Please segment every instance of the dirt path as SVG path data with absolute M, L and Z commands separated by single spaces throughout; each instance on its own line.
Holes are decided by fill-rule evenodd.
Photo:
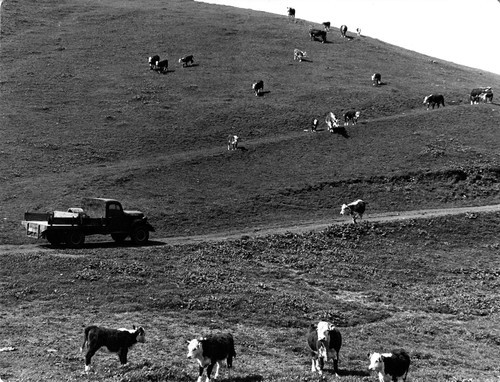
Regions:
M 333 224 L 351 224 L 351 218 L 339 216 L 331 219 L 298 222 L 294 223 L 286 222 L 279 224 L 253 227 L 246 229 L 210 234 L 186 236 L 178 237 L 152 238 L 152 245 L 179 245 L 196 244 L 206 242 L 214 242 L 228 240 L 236 240 L 245 237 L 261 237 L 273 234 L 278 234 L 288 232 L 295 233 L 299 233 L 322 230 Z M 436 217 L 450 215 L 455 215 L 469 213 L 473 218 L 473 214 L 484 212 L 500 212 L 500 204 L 495 205 L 477 206 L 455 208 L 418 210 L 370 214 L 365 216 L 361 221 L 376 222 L 387 222 L 397 220 L 403 220 Z M 22 253 L 24 254 L 46 252 L 56 252 L 47 244 L 42 240 L 38 243 L 34 244 L 12 245 L 0 245 L 0 255 L 16 253 Z M 105 242 L 89 243 L 89 247 L 101 246 L 108 247 L 113 247 L 115 243 Z M 70 257 L 75 255 L 69 254 L 62 254 L 58 251 L 58 256 L 66 256 Z

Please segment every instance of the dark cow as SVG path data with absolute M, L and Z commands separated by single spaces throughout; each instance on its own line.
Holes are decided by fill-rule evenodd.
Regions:
M 392 379 L 393 382 L 397 382 L 398 378 L 402 377 L 405 382 L 409 370 L 410 362 L 410 358 L 407 352 L 402 349 L 397 349 L 389 353 L 375 353 L 369 354 L 370 361 L 369 370 L 378 372 L 379 382 L 383 382 Z
M 327 32 L 323 30 L 315 29 L 310 29 L 309 33 L 311 41 L 312 40 L 319 40 L 323 43 L 324 43 L 328 40 L 326 40 Z
M 199 364 L 199 376 L 197 381 L 201 382 L 204 371 L 206 367 L 207 382 L 209 382 L 212 369 L 216 366 L 215 374 L 213 380 L 217 379 L 219 375 L 219 370 L 223 360 L 225 359 L 227 364 L 228 369 L 232 368 L 232 362 L 236 355 L 233 337 L 230 333 L 221 333 L 219 334 L 214 334 L 198 339 L 194 339 L 188 342 L 188 352 L 187 357 L 191 359 L 196 359 Z
M 440 105 L 445 106 L 444 100 L 444 96 L 442 95 L 438 95 L 432 94 L 430 95 L 425 97 L 423 103 L 424 104 L 426 104 L 428 110 L 430 105 L 431 106 L 433 110 L 436 104 L 439 109 Z
M 295 17 L 295 9 L 290 7 L 287 8 L 287 13 L 290 18 L 294 19 Z
M 134 330 L 124 329 L 111 329 L 95 326 L 89 326 L 84 329 L 84 341 L 80 351 L 83 352 L 86 344 L 87 344 L 87 352 L 85 358 L 85 370 L 87 373 L 90 369 L 91 358 L 95 354 L 97 350 L 104 346 L 111 352 L 118 353 L 120 362 L 123 366 L 127 364 L 127 354 L 130 347 L 139 342 L 144 343 L 145 341 L 145 330 L 141 327 L 136 329 L 134 325 Z
M 372 78 L 372 80 L 373 86 L 377 86 L 381 85 L 381 74 L 379 73 L 374 73 L 371 78 Z
M 167 73 L 168 71 L 168 60 L 167 59 L 160 61 L 156 61 L 154 70 L 155 70 L 159 73 Z
M 183 67 L 185 67 L 193 64 L 194 62 L 194 56 L 192 55 L 187 55 L 189 56 L 185 56 L 179 59 L 179 63 L 182 63 Z
M 257 82 L 252 84 L 252 88 L 254 91 L 256 96 L 259 96 L 260 94 L 264 89 L 264 82 L 261 80 Z
M 353 223 L 356 224 L 356 220 L 358 216 L 361 219 L 364 213 L 366 208 L 366 204 L 363 200 L 359 199 L 355 201 L 348 204 L 344 204 L 341 206 L 341 210 L 340 214 L 343 215 L 348 214 L 346 215 L 351 215 L 353 220 Z
M 324 22 L 322 23 L 325 29 L 325 31 L 329 31 L 331 26 L 331 23 L 329 22 Z
M 471 105 L 479 103 L 481 101 L 486 102 L 489 98 L 491 103 L 493 98 L 493 93 L 491 89 L 491 87 L 481 87 L 483 88 L 478 88 L 472 89 L 471 93 L 470 94 L 470 99 Z
M 340 28 L 341 37 L 342 37 L 346 38 L 347 36 L 347 31 L 348 29 L 346 25 L 342 25 Z
M 155 55 L 150 57 L 149 57 L 148 61 L 150 66 L 150 70 L 154 70 L 156 66 L 156 62 L 160 60 L 160 56 L 159 55 Z
M 349 111 L 344 114 L 344 125 L 348 125 L 350 120 L 354 125 L 357 124 L 357 121 L 360 116 L 360 112 L 358 111 L 356 111 L 352 110 L 354 111 Z
M 339 353 L 342 343 L 342 338 L 339 330 L 332 324 L 325 321 L 320 321 L 317 325 L 311 324 L 307 338 L 307 341 L 311 351 L 311 356 L 312 360 L 311 367 L 311 372 L 318 372 L 321 376 L 325 363 L 328 361 L 329 357 L 333 359 L 334 372 L 338 375 L 338 369 Z M 334 350 L 335 354 L 331 354 Z

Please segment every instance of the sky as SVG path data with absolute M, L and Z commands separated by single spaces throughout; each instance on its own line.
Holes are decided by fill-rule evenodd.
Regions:
M 440 59 L 475 68 L 500 74 L 500 0 L 203 0 L 208 3 L 227 5 L 285 15 L 288 7 L 296 8 L 296 18 L 319 23 L 330 21 L 332 26 L 337 28 L 344 23 L 350 31 L 355 32 L 357 27 L 361 29 L 361 34 Z

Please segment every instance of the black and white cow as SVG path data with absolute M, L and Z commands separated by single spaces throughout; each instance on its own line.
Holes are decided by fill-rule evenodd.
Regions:
M 338 375 L 339 352 L 342 344 L 342 337 L 340 331 L 331 323 L 324 321 L 320 321 L 317 325 L 311 324 L 307 338 L 307 341 L 311 351 L 311 372 L 318 372 L 321 376 L 326 362 L 327 362 L 329 358 L 333 359 L 334 372 Z
M 110 329 L 101 327 L 95 326 L 89 326 L 84 329 L 84 341 L 81 348 L 81 352 L 83 352 L 87 344 L 87 352 L 85 358 L 85 371 L 88 372 L 90 370 L 91 358 L 101 347 L 105 347 L 111 352 L 117 353 L 121 364 L 126 366 L 127 362 L 127 354 L 130 347 L 139 342 L 144 343 L 145 341 L 145 330 L 141 327 L 136 329 L 134 325 L 134 330 L 124 329 Z
M 201 382 L 204 370 L 206 369 L 207 382 L 209 382 L 212 369 L 216 366 L 215 374 L 213 380 L 217 379 L 219 375 L 219 370 L 223 360 L 226 360 L 228 369 L 232 368 L 233 357 L 236 357 L 233 336 L 229 333 L 222 333 L 218 334 L 214 334 L 198 339 L 194 339 L 188 342 L 188 352 L 187 357 L 191 359 L 196 359 L 199 364 L 199 376 L 197 382 Z
M 379 73 L 374 73 L 371 78 L 372 78 L 372 80 L 373 86 L 377 86 L 381 85 L 381 74 Z
M 316 29 L 312 28 L 314 29 L 310 29 L 309 33 L 311 41 L 314 40 L 319 40 L 323 43 L 325 43 L 326 42 L 327 32 L 323 30 Z
M 179 63 L 182 63 L 183 67 L 185 67 L 193 64 L 194 62 L 194 56 L 192 55 L 187 55 L 189 56 L 185 56 L 179 59 Z
M 312 122 L 311 131 L 316 133 L 317 129 L 319 122 L 317 118 L 314 118 Z
M 326 117 L 325 120 L 326 123 L 328 127 L 328 131 L 330 132 L 334 132 L 335 129 L 339 127 L 339 121 L 333 112 L 329 112 Z
M 347 31 L 348 29 L 346 25 L 342 25 L 340 28 L 341 37 L 342 37 L 346 38 L 347 36 Z
M 156 66 L 156 62 L 160 61 L 160 57 L 159 55 L 155 55 L 150 57 L 149 56 L 148 61 L 150 66 L 150 70 L 154 70 Z
M 353 223 L 356 224 L 356 220 L 358 216 L 361 220 L 363 214 L 364 214 L 366 207 L 366 202 L 360 199 L 357 200 L 348 204 L 342 204 L 340 214 L 343 215 L 351 215 L 353 220 Z
M 491 104 L 493 99 L 493 94 L 490 90 L 490 92 L 484 93 L 483 92 L 480 96 L 481 101 L 485 103 L 486 103 L 489 101 Z
M 290 7 L 287 8 L 287 13 L 290 18 L 293 19 L 295 18 L 295 9 Z
M 228 135 L 227 141 L 228 147 L 228 151 L 235 150 L 237 150 L 240 139 L 238 136 L 234 135 Z
M 325 31 L 329 31 L 331 26 L 331 23 L 329 22 L 324 22 L 321 24 L 323 24 Z
M 430 95 L 425 97 L 423 103 L 424 104 L 426 104 L 428 110 L 430 105 L 431 106 L 433 110 L 436 104 L 439 109 L 440 105 L 445 106 L 444 100 L 444 96 L 442 95 L 432 94 Z
M 486 102 L 489 98 L 491 103 L 493 98 L 493 93 L 491 89 L 491 87 L 483 87 L 481 88 L 476 88 L 472 89 L 470 95 L 470 99 L 471 105 L 479 103 L 481 101 Z
M 361 28 L 356 28 L 357 36 L 360 37 L 361 37 Z
M 252 88 L 254 91 L 256 96 L 259 96 L 260 94 L 264 89 L 264 82 L 261 80 L 257 82 L 252 84 Z
M 361 112 L 352 110 L 353 111 L 349 111 L 344 114 L 344 125 L 349 125 L 349 121 L 353 121 L 352 122 L 354 125 L 357 124 L 357 121 L 360 116 L 360 113 Z
M 155 69 L 158 73 L 164 73 L 168 72 L 168 60 L 166 59 L 161 61 L 156 61 L 154 70 Z
M 402 377 L 405 382 L 409 370 L 410 362 L 410 357 L 406 351 L 402 349 L 397 349 L 389 353 L 373 353 L 369 354 L 370 361 L 369 370 L 378 372 L 379 382 L 384 382 L 392 379 L 393 382 L 397 382 L 398 378 Z
M 299 60 L 300 63 L 306 56 L 307 58 L 307 53 L 298 49 L 294 49 L 294 60 Z

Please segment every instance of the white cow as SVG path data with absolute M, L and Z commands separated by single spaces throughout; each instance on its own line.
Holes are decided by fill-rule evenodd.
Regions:
M 343 215 L 347 214 L 352 216 L 353 221 L 354 225 L 358 216 L 361 220 L 363 214 L 364 214 L 366 208 L 366 204 L 363 200 L 359 199 L 355 201 L 348 204 L 344 204 L 341 206 L 341 210 L 340 214 Z
M 228 135 L 227 141 L 228 147 L 228 151 L 235 150 L 238 148 L 238 144 L 240 140 L 240 138 L 236 135 Z
M 328 126 L 328 131 L 333 132 L 334 130 L 334 128 L 338 128 L 339 126 L 339 121 L 336 117 L 333 112 L 331 112 L 327 114 L 325 121 Z
M 294 49 L 294 60 L 299 60 L 299 62 L 301 62 L 303 58 L 307 57 L 307 53 L 298 49 Z

